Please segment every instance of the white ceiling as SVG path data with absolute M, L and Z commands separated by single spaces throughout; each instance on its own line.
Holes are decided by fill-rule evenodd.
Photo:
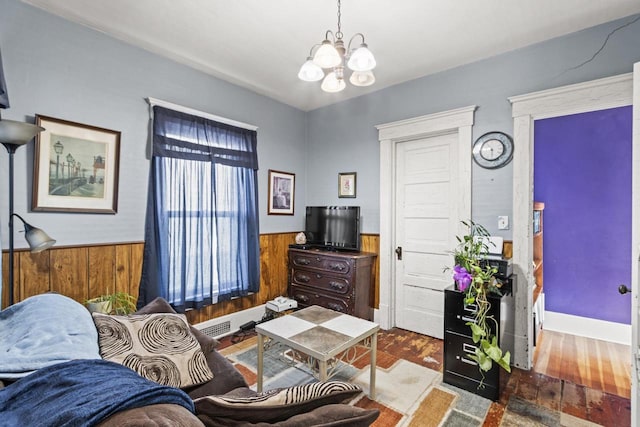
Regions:
M 365 89 L 349 86 L 342 93 L 330 94 L 320 91 L 320 82 L 309 83 L 298 80 L 297 73 L 313 45 L 321 42 L 327 30 L 337 31 L 337 2 L 327 0 L 21 0 L 27 3 L 215 76 L 306 111 L 371 92 L 419 77 L 448 69 L 640 12 L 640 0 L 346 0 L 342 4 L 342 29 L 346 42 L 357 32 L 362 32 L 377 61 L 376 84 Z

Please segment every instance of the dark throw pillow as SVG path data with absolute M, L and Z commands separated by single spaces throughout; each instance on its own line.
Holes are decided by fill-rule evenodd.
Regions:
M 261 422 L 272 422 L 283 421 L 295 415 L 307 412 L 321 406 L 330 404 L 341 403 L 352 398 L 361 392 L 361 388 L 356 385 L 339 381 L 326 381 L 280 389 L 276 389 L 248 397 L 237 397 L 231 393 L 227 395 L 202 397 L 194 400 L 196 408 L 196 414 L 213 418 L 220 417 L 256 423 Z

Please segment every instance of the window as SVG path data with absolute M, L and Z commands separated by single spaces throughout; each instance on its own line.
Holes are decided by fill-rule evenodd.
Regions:
M 178 309 L 194 308 L 259 291 L 259 238 L 257 196 L 257 171 L 256 132 L 161 107 L 154 106 L 153 152 L 151 165 L 145 234 L 145 248 L 139 302 L 140 307 L 160 295 Z

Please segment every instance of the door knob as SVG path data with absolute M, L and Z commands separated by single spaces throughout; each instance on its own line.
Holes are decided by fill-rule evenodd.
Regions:
M 620 294 L 632 293 L 631 289 L 629 289 L 626 285 L 622 284 L 617 288 Z
M 400 246 L 395 249 L 395 253 L 397 254 L 397 258 L 398 260 L 402 260 L 402 247 Z

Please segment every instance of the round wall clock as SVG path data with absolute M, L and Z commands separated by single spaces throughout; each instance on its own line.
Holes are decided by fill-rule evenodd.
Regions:
M 473 146 L 473 158 L 477 164 L 484 168 L 491 169 L 496 169 L 504 166 L 509 163 L 513 155 L 513 142 L 510 136 L 501 132 L 490 132 L 483 135 L 476 140 Z

